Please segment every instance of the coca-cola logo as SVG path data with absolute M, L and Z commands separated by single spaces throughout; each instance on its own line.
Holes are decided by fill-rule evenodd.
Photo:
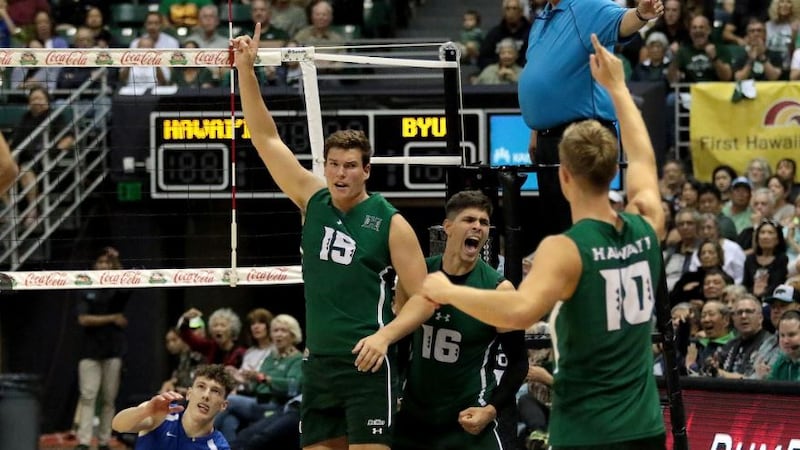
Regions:
M 218 50 L 220 51 L 201 51 L 196 54 L 194 58 L 194 64 L 201 66 L 226 66 L 230 64 L 229 55 L 228 51 Z
M 45 64 L 48 65 L 75 66 L 82 66 L 88 64 L 88 57 L 85 53 L 76 51 L 70 52 L 61 51 L 57 52 L 48 52 L 45 58 Z
M 182 270 L 176 272 L 173 278 L 173 282 L 185 284 L 200 284 L 215 283 L 214 270 Z
M 288 280 L 288 269 L 284 267 L 280 267 L 278 268 L 260 269 L 256 268 L 250 269 L 247 274 L 246 279 L 248 281 L 258 282 L 279 281 L 284 281 Z
M 0 65 L 2 66 L 6 66 L 10 65 L 12 61 L 12 54 L 6 51 L 0 51 Z
M 22 283 L 24 286 L 35 287 L 65 287 L 68 283 L 68 276 L 66 272 L 44 272 L 40 273 L 30 273 L 26 275 Z
M 129 51 L 123 53 L 120 60 L 121 65 L 157 66 L 162 65 L 162 57 L 160 53 L 152 51 L 140 52 Z
M 99 279 L 99 283 L 102 285 L 122 285 L 133 286 L 143 284 L 144 280 L 143 276 L 139 272 L 133 271 L 123 271 L 121 272 L 118 271 L 114 272 L 102 272 Z

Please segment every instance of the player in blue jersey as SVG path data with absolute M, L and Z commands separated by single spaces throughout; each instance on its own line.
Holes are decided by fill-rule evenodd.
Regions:
M 187 390 L 185 407 L 178 403 L 185 397 L 175 392 L 167 392 L 159 394 L 135 407 L 128 408 L 118 413 L 112 421 L 112 428 L 118 432 L 139 433 L 134 450 L 229 450 L 230 447 L 222 434 L 214 429 L 213 424 L 216 415 L 227 407 L 226 397 L 236 386 L 236 382 L 224 369 L 222 365 L 207 365 L 199 368 L 196 372 L 192 386 Z

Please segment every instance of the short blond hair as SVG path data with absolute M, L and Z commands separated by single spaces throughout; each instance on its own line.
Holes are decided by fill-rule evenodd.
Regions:
M 293 342 L 295 344 L 300 344 L 303 340 L 303 336 L 301 328 L 298 321 L 293 316 L 286 314 L 280 314 L 275 316 L 270 325 L 281 324 L 287 327 L 289 331 L 294 337 Z
M 585 120 L 571 125 L 565 130 L 562 140 L 559 145 L 559 157 L 561 162 L 572 175 L 585 181 L 589 188 L 599 192 L 606 190 L 617 173 L 618 167 L 618 141 L 611 131 L 599 122 L 595 120 Z

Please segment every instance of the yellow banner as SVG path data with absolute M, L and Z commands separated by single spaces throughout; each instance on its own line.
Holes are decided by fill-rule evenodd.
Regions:
M 696 179 L 710 181 L 714 168 L 721 164 L 727 164 L 733 167 L 740 175 L 744 174 L 750 159 L 762 157 L 769 161 L 773 170 L 780 159 L 788 157 L 800 162 L 800 83 L 776 82 L 756 82 L 756 99 L 743 99 L 736 103 L 732 102 L 735 83 L 695 83 L 691 87 L 690 132 L 692 160 Z

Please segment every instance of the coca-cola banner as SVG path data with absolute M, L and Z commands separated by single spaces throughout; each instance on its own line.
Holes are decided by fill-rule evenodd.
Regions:
M 772 393 L 747 392 L 746 387 L 750 385 L 746 383 L 741 385 L 744 389 L 738 391 L 734 389 L 716 390 L 684 389 L 683 394 L 686 415 L 688 440 L 691 450 L 800 450 L 800 384 L 781 383 Z M 669 410 L 664 413 L 667 430 L 667 449 L 673 449 Z M 769 388 L 769 382 L 761 382 L 763 387 Z
M 0 67 L 9 66 L 44 67 L 48 66 L 99 67 L 160 66 L 177 67 L 209 67 L 220 66 L 227 67 L 232 65 L 232 53 L 227 49 L 109 49 L 101 48 L 83 49 L 72 48 L 68 49 L 0 49 Z M 280 66 L 283 56 L 279 49 L 260 49 L 255 64 L 261 66 Z M 313 58 L 313 52 L 302 53 Z
M 276 267 L 254 267 L 233 269 L 227 268 L 164 269 L 144 270 L 50 271 L 24 272 L 8 272 L 0 273 L 5 289 L 24 290 L 105 288 L 170 287 L 203 286 L 266 285 L 302 283 L 302 275 L 301 266 L 278 266 Z

